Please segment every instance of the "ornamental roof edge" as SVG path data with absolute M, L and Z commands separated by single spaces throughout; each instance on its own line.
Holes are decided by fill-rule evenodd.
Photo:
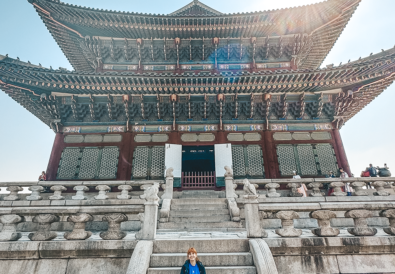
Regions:
M 192 9 L 194 6 L 198 6 L 206 10 L 215 15 L 220 15 L 224 14 L 208 6 L 197 0 L 193 0 L 193 1 L 181 8 L 173 12 L 168 14 L 169 15 L 179 15 L 177 16 L 184 15 L 184 14 L 188 16 L 187 11 Z

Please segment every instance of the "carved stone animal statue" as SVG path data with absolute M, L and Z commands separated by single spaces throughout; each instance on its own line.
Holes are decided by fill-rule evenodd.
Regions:
M 233 177 L 233 171 L 231 167 L 227 166 L 224 167 L 224 168 L 226 171 L 224 176 L 227 177 Z
M 173 173 L 174 169 L 171 167 L 167 169 L 166 172 L 166 177 L 174 177 Z
M 257 192 L 255 186 L 250 183 L 248 179 L 244 179 L 243 181 L 244 187 L 243 186 L 244 194 L 246 195 L 257 196 Z

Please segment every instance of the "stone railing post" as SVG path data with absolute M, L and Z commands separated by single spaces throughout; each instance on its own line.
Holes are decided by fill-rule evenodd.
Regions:
M 336 236 L 340 233 L 339 229 L 335 228 L 332 228 L 330 222 L 331 219 L 336 217 L 336 215 L 333 211 L 325 210 L 318 210 L 310 213 L 310 218 L 318 219 L 317 220 L 317 221 L 319 228 L 316 228 L 311 230 L 314 235 L 321 237 L 332 237 Z
M 117 199 L 122 200 L 126 200 L 131 198 L 131 195 L 130 197 L 129 192 L 132 188 L 132 186 L 128 185 L 121 185 L 117 187 L 119 188 L 117 189 L 121 190 L 121 194 L 119 195 L 117 195 Z
M 390 209 L 382 211 L 381 210 L 380 215 L 381 217 L 385 217 L 389 219 L 390 227 L 384 228 L 384 232 L 390 235 L 395 235 L 395 209 Z
M 243 180 L 244 188 L 243 186 L 244 193 L 243 198 L 245 218 L 247 234 L 247 238 L 258 238 L 267 237 L 267 233 L 261 226 L 259 214 L 258 201 L 257 199 L 258 197 L 255 186 L 248 181 L 248 179 Z
M 45 189 L 41 186 L 32 186 L 28 188 L 31 192 L 32 191 L 31 195 L 26 197 L 26 200 L 31 201 L 35 201 L 44 199 L 40 196 L 40 192 L 44 190 Z
M 159 184 L 155 182 L 152 186 L 145 188 L 144 195 L 139 196 L 146 201 L 144 204 L 145 205 L 144 216 L 144 220 L 142 223 L 142 227 L 140 231 L 136 234 L 136 238 L 140 240 L 154 240 L 156 237 L 157 224 L 157 220 L 159 201 L 158 193 L 159 191 Z
M 303 194 L 298 192 L 298 188 L 302 187 L 301 186 L 301 183 L 288 183 L 287 186 L 287 188 L 291 188 L 291 193 L 287 195 L 290 197 L 303 197 Z
M 377 196 L 389 196 L 390 194 L 389 192 L 385 191 L 385 186 L 387 186 L 387 183 L 382 181 L 377 181 L 372 184 L 374 187 L 376 191 L 372 194 L 374 195 Z
M 21 222 L 24 222 L 24 217 L 18 215 L 13 214 L 9 215 L 4 215 L 0 216 L 0 221 L 3 225 L 2 229 L 0 233 L 0 242 L 9 241 L 16 241 L 22 237 L 22 233 L 16 231 L 17 224 Z
M 300 229 L 295 229 L 294 226 L 294 219 L 299 219 L 299 215 L 297 212 L 293 211 L 281 211 L 276 214 L 276 218 L 281 219 L 282 228 L 280 229 L 276 229 L 275 232 L 282 237 L 298 237 L 302 235 L 302 230 Z
M 333 188 L 334 192 L 330 194 L 332 195 L 330 196 L 345 196 L 348 194 L 342 191 L 342 187 L 344 187 L 344 183 L 339 181 L 336 182 L 334 182 L 330 183 L 330 188 Z
M 265 185 L 265 188 L 268 189 L 268 193 L 265 195 L 269 198 L 277 198 L 281 196 L 281 194 L 276 192 L 276 189 L 280 187 L 280 185 L 276 183 L 269 183 Z
M 174 181 L 174 177 L 173 173 L 174 169 L 171 167 L 166 170 L 166 181 L 165 185 L 162 185 L 163 190 L 164 188 L 164 193 L 161 197 L 162 200 L 167 199 L 173 199 L 173 193 Z
M 236 187 L 237 189 L 237 184 L 234 183 L 233 175 L 233 171 L 230 167 L 226 166 L 224 168 L 226 172 L 225 172 L 224 176 L 225 180 L 226 196 L 227 199 L 238 198 L 238 196 L 235 191 Z
M 4 198 L 5 201 L 16 201 L 20 199 L 18 195 L 19 190 L 20 191 L 23 191 L 23 188 L 19 186 L 10 186 L 5 190 L 10 191 L 9 195 L 5 197 Z
M 321 189 L 323 186 L 323 184 L 318 182 L 314 182 L 307 185 L 307 187 L 311 189 L 312 189 L 312 193 L 309 194 L 309 196 L 316 197 L 320 197 L 324 196 L 324 193 L 320 191 L 320 187 Z
M 85 230 L 86 226 L 86 223 L 89 222 L 93 221 L 93 216 L 89 214 L 85 213 L 77 213 L 77 214 L 69 216 L 67 219 L 68 222 L 72 222 L 74 223 L 74 227 L 72 232 L 67 232 L 64 234 L 64 238 L 68 240 L 84 240 L 92 236 L 92 232 L 88 231 Z
M 57 237 L 57 233 L 50 230 L 51 225 L 53 222 L 57 222 L 61 219 L 59 217 L 53 214 L 39 214 L 34 217 L 32 221 L 35 223 L 38 223 L 38 230 L 35 232 L 29 234 L 28 237 L 31 241 L 48 241 L 53 239 Z
M 128 218 L 125 214 L 121 213 L 109 213 L 111 214 L 106 214 L 102 219 L 103 221 L 108 222 L 108 230 L 99 234 L 100 237 L 105 240 L 120 240 L 124 238 L 128 234 L 123 231 L 121 231 L 121 223 L 128 220 Z
M 367 217 L 368 218 L 369 218 L 373 216 L 372 212 L 368 210 L 360 209 L 356 209 L 358 210 L 350 210 L 345 213 L 345 217 L 348 218 L 353 218 L 354 220 L 354 227 L 352 228 L 348 228 L 347 231 L 351 234 L 357 236 L 373 236 L 377 233 L 377 229 L 375 228 L 368 227 Z
M 109 186 L 105 185 L 97 185 L 95 189 L 99 191 L 99 194 L 96 196 L 93 197 L 97 200 L 105 200 L 109 198 L 106 194 L 107 194 L 107 193 L 111 188 Z
M 364 189 L 362 188 L 366 186 L 366 183 L 364 182 L 354 182 L 352 183 L 351 184 L 351 185 L 353 188 L 355 192 L 355 195 L 358 196 L 368 196 L 368 192 Z
M 164 199 L 162 203 L 162 207 L 160 211 L 160 217 L 159 221 L 162 223 L 168 222 L 169 221 L 171 206 L 171 199 Z
M 51 187 L 51 190 L 54 191 L 54 194 L 48 198 L 51 200 L 63 200 L 66 198 L 62 196 L 62 191 L 66 191 L 67 189 L 67 188 L 61 185 L 56 185 Z
M 84 196 L 86 190 L 87 191 L 90 189 L 86 186 L 80 185 L 81 186 L 76 186 L 72 189 L 76 191 L 76 195 L 71 197 L 74 200 L 85 200 L 88 198 Z

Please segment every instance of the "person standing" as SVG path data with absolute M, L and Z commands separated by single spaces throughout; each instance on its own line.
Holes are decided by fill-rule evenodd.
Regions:
M 377 177 L 377 169 L 375 167 L 374 168 L 372 164 L 369 164 L 369 168 L 368 169 L 370 176 L 371 177 Z
M 42 171 L 42 172 L 38 179 L 40 181 L 46 181 L 46 175 L 45 171 Z
M 187 258 L 188 258 L 185 263 L 182 267 L 181 272 L 180 274 L 206 274 L 206 271 L 204 266 L 202 263 L 198 258 L 196 249 L 192 247 L 187 252 Z
M 347 182 L 345 186 L 345 189 L 347 193 L 347 196 L 352 196 L 353 189 L 352 188 L 349 182 Z M 342 169 L 344 168 L 340 168 L 340 178 L 342 179 L 349 178 L 349 175 Z
M 307 197 L 307 188 L 305 184 L 303 183 L 301 183 L 301 185 L 298 189 L 298 193 L 304 194 L 303 195 L 303 197 Z M 301 179 L 300 175 L 297 175 L 296 171 L 293 171 L 293 179 Z

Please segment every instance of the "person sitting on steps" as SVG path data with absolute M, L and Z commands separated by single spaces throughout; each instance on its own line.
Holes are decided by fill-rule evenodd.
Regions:
M 188 259 L 182 267 L 181 272 L 180 274 L 206 274 L 206 271 L 204 266 L 200 260 L 198 258 L 196 249 L 192 247 L 187 252 L 187 257 Z

